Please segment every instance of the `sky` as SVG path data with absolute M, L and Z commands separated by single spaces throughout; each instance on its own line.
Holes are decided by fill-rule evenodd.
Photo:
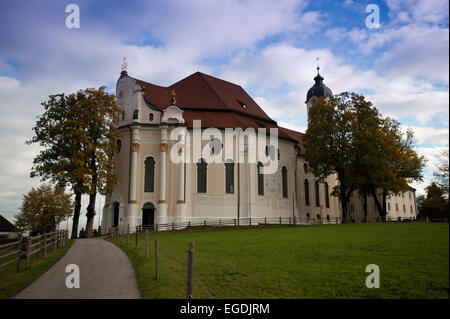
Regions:
M 241 85 L 279 125 L 304 132 L 306 128 L 306 92 L 314 83 L 318 56 L 324 83 L 336 94 L 346 91 L 364 94 L 383 115 L 393 117 L 402 123 L 403 129 L 412 128 L 417 140 L 416 150 L 428 160 L 423 182 L 411 184 L 420 195 L 433 178 L 432 172 L 436 164 L 436 156 L 449 145 L 449 0 L 333 1 L 282 0 L 114 1 L 12 1 L 0 0 L 0 214 L 11 220 L 19 211 L 24 194 L 40 183 L 39 179 L 29 177 L 33 159 L 39 151 L 38 145 L 25 145 L 25 141 L 31 138 L 36 116 L 44 112 L 41 103 L 51 94 L 75 92 L 80 89 L 105 85 L 112 94 L 121 70 L 122 59 L 126 55 L 129 75 L 155 84 L 167 86 L 199 70 L 203 72 Z M 66 28 L 66 6 L 72 3 L 79 7 L 80 28 Z M 380 28 L 367 28 L 366 19 L 373 12 L 365 12 L 370 3 L 379 7 Z M 87 198 L 83 198 L 83 204 L 80 228 L 85 226 Z M 103 206 L 104 198 L 99 196 L 97 208 Z M 96 216 L 94 227 L 100 222 Z

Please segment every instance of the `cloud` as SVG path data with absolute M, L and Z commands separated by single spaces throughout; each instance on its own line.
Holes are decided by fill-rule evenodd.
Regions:
M 0 3 L 0 17 L 3 26 L 0 30 L 0 134 L 1 212 L 11 216 L 17 211 L 22 195 L 39 182 L 28 177 L 37 146 L 25 146 L 24 141 L 30 138 L 36 115 L 42 113 L 41 103 L 50 94 L 75 91 L 82 88 L 108 85 L 112 91 L 119 74 L 122 57 L 127 56 L 129 73 L 133 76 L 161 85 L 168 85 L 196 71 L 198 58 L 202 62 L 201 71 L 241 84 L 255 99 L 270 116 L 283 126 L 303 131 L 306 126 L 306 92 L 312 85 L 316 73 L 314 59 L 321 56 L 321 73 L 334 93 L 345 91 L 356 91 L 364 94 L 385 114 L 401 119 L 412 116 L 416 122 L 413 127 L 421 145 L 427 154 L 441 147 L 447 128 L 436 128 L 431 119 L 448 117 L 448 1 L 387 1 L 391 21 L 375 31 L 346 25 L 332 25 L 323 18 L 330 14 L 324 7 L 315 11 L 308 10 L 308 1 L 235 0 L 229 1 L 135 1 L 119 2 L 103 1 L 95 2 L 80 0 L 81 28 L 68 30 L 65 26 L 65 3 L 58 1 L 37 3 L 30 1 Z M 355 10 L 354 1 L 346 1 L 342 7 Z M 324 44 L 316 41 L 323 33 L 329 40 Z M 353 60 L 363 60 L 367 64 L 362 68 Z M 349 51 L 342 55 L 335 53 L 345 47 Z

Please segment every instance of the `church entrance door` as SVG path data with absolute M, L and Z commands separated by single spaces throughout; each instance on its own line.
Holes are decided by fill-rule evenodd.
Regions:
M 116 202 L 114 203 L 113 222 L 113 227 L 117 227 L 119 223 L 119 204 L 120 203 Z
M 153 204 L 151 203 L 146 203 L 143 208 L 142 211 L 142 225 L 145 226 L 150 226 L 150 228 L 152 228 L 154 224 L 154 216 L 155 208 Z

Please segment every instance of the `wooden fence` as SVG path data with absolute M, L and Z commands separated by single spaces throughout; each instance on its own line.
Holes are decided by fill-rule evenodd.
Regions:
M 25 270 L 30 267 L 31 256 L 36 255 L 36 260 L 45 259 L 49 250 L 56 251 L 57 248 L 65 245 L 68 239 L 68 230 L 60 230 L 54 232 L 41 234 L 41 235 L 25 237 L 13 242 L 1 245 L 0 246 L 0 269 L 12 263 L 16 263 L 16 272 L 19 272 L 21 267 L 21 261 L 25 259 Z

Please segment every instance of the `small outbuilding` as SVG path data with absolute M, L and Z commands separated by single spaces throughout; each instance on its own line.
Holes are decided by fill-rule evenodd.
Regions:
M 18 237 L 19 235 L 18 229 L 11 222 L 1 215 L 0 216 L 0 240 L 3 239 L 13 239 Z

